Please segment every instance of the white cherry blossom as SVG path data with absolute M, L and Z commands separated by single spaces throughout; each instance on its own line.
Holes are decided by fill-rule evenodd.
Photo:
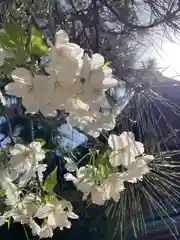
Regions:
M 80 111 L 78 112 L 71 112 L 70 116 L 68 117 L 68 121 L 69 121 L 71 125 L 79 128 L 91 135 L 95 137 L 97 137 L 99 134 L 103 129 L 107 131 L 108 131 L 114 128 L 116 123 L 114 115 L 103 115 L 102 113 L 93 111 Z
M 38 174 L 41 179 L 42 173 L 46 169 L 46 165 L 40 165 L 39 162 L 43 160 L 45 157 L 45 153 L 43 149 L 41 148 L 41 144 L 38 142 L 33 142 L 28 145 L 30 146 L 26 146 L 22 144 L 15 144 L 13 148 L 10 151 L 11 155 L 12 155 L 10 160 L 9 163 L 10 167 L 14 169 L 17 173 L 23 170 L 23 168 L 25 173 L 20 177 L 19 183 L 21 185 L 23 185 L 29 181 L 31 177 L 35 176 L 35 172 L 38 172 Z
M 70 228 L 71 226 L 71 222 L 67 218 L 76 219 L 79 217 L 73 212 L 73 209 L 71 203 L 65 200 L 59 200 L 55 199 L 53 200 L 48 202 L 44 205 L 43 205 L 39 208 L 37 213 L 36 216 L 37 217 L 41 219 L 46 217 L 48 218 L 47 221 L 48 226 L 54 229 L 58 227 L 61 229 L 59 230 L 63 230 L 64 226 L 66 228 Z
M 43 174 L 46 170 L 48 166 L 47 164 L 37 164 L 35 168 L 34 169 L 35 172 L 37 172 L 40 183 L 41 182 L 43 181 Z
M 76 112 L 77 116 L 80 113 L 84 113 L 88 111 L 89 111 L 89 105 L 80 100 L 79 98 L 75 96 L 76 97 L 68 98 L 65 104 L 64 103 L 64 107 L 66 111 L 71 113 L 72 112 Z
M 58 30 L 60 31 L 56 32 L 55 41 L 55 47 L 60 55 L 64 56 L 65 57 L 69 57 L 81 58 L 83 55 L 84 51 L 79 45 L 72 43 L 69 42 L 69 38 L 67 34 L 64 30 Z
M 11 206 L 11 210 L 5 212 L 3 216 L 6 222 L 11 216 L 15 222 L 19 222 L 22 224 L 27 224 L 31 227 L 33 235 L 38 235 L 41 229 L 37 223 L 33 220 L 33 218 L 37 211 L 38 207 L 40 204 L 41 203 L 41 199 L 37 196 L 35 196 L 35 195 L 31 193 L 27 195 L 22 199 L 20 200 L 15 204 Z
M 76 96 L 81 90 L 79 85 L 75 84 L 75 79 L 80 70 L 82 64 L 83 50 L 79 45 L 73 43 L 69 43 L 69 38 L 67 34 L 64 30 L 61 30 L 56 33 L 56 37 L 55 46 L 52 46 L 49 53 L 50 62 L 48 64 L 47 71 L 51 74 L 50 77 L 54 83 L 54 88 L 51 101 L 53 106 L 56 106 L 56 109 L 62 108 L 68 109 L 68 104 L 72 99 L 72 97 Z
M 112 134 L 109 136 L 108 141 L 109 146 L 113 149 L 109 157 L 109 160 L 112 166 L 116 167 L 117 166 L 123 165 L 123 166 L 127 167 L 132 163 L 136 161 L 136 157 L 144 153 L 144 147 L 142 143 L 135 141 L 134 136 L 135 135 L 131 132 L 124 132 L 119 136 Z
M 30 217 L 33 217 L 36 213 L 41 202 L 41 199 L 36 195 L 32 193 L 29 193 L 29 194 L 25 196 L 23 200 L 19 203 L 19 207 L 24 214 Z
M 64 46 L 69 43 L 69 38 L 67 33 L 63 30 L 58 30 L 60 31 L 56 32 L 56 37 L 55 35 L 56 40 L 55 41 L 55 45 L 56 49 L 58 49 L 62 47 L 63 46 Z
M 103 89 L 107 89 L 113 87 L 117 85 L 118 81 L 113 78 L 112 75 L 112 71 L 110 67 L 104 66 L 104 60 L 103 56 L 97 53 L 92 55 L 91 59 L 87 54 L 84 55 L 83 60 L 82 68 L 78 78 L 77 79 L 75 83 L 75 84 L 80 85 L 83 91 L 80 92 L 79 95 L 82 101 L 84 101 L 88 103 L 91 102 L 96 99 L 101 95 Z
M 86 166 L 88 167 L 82 167 L 77 170 L 76 177 L 69 173 L 65 174 L 65 177 L 66 181 L 73 181 L 77 189 L 83 193 L 83 200 L 86 200 L 88 196 L 91 196 L 92 202 L 99 205 L 103 205 L 105 201 L 105 193 L 104 195 L 105 190 L 103 186 L 96 184 L 95 180 L 92 177 L 92 173 L 91 175 L 92 170 L 90 166 Z
M 88 165 L 86 166 L 80 167 L 76 172 L 76 177 L 69 173 L 65 174 L 64 176 L 66 180 L 67 181 L 71 181 L 75 184 L 76 188 L 84 194 L 83 197 L 83 199 L 86 199 L 88 195 L 89 195 L 91 191 L 91 187 L 94 186 L 95 182 L 95 181 L 92 177 L 92 171 L 97 171 L 97 169 L 92 169 L 92 166 Z
M 37 75 L 37 73 L 34 77 L 27 69 L 23 68 L 15 68 L 17 69 L 13 71 L 12 76 L 14 82 L 9 83 L 5 88 L 7 94 L 16 96 L 22 98 L 22 102 L 27 111 L 27 113 L 35 113 L 39 111 L 39 110 L 45 115 L 46 115 L 53 112 L 57 108 L 53 104 L 52 98 L 54 89 L 54 81 L 53 81 L 47 76 L 41 75 Z
M 9 162 L 12 168 L 17 166 L 25 162 L 26 165 L 26 162 L 30 161 L 34 162 L 33 161 L 37 162 L 42 161 L 45 157 L 45 152 L 42 148 L 40 142 L 35 142 L 35 141 L 26 146 L 22 144 L 15 144 L 13 148 L 10 150 L 10 154 L 12 155 L 10 162 Z
M 4 188 L 6 195 L 6 202 L 5 200 L 6 205 L 12 206 L 17 204 L 17 203 L 20 199 L 20 192 L 16 186 L 16 185 L 9 181 L 10 182 L 6 182 L 6 180 L 2 183 L 2 187 Z
M 87 199 L 88 196 L 91 196 L 92 202 L 95 204 L 99 205 L 103 205 L 106 201 L 111 199 L 111 197 L 114 201 L 118 201 L 120 197 L 120 192 L 124 190 L 124 183 L 123 183 L 126 179 L 123 174 L 119 173 L 113 173 L 109 175 L 106 179 L 102 179 L 99 172 L 97 168 L 96 168 L 89 165 L 81 167 L 76 171 L 76 177 L 74 176 L 70 173 L 65 174 L 65 177 L 66 181 L 72 181 L 78 190 L 82 192 L 83 194 L 83 200 Z
M 96 120 L 92 113 L 93 112 L 87 111 L 77 111 L 79 112 L 73 111 L 75 112 L 71 112 L 71 113 L 68 118 L 69 119 L 67 119 L 70 124 L 74 127 L 77 127 L 82 130 L 87 131 L 88 128 L 88 131 Z
M 94 185 L 91 189 L 91 194 L 92 202 L 98 205 L 102 205 L 106 202 L 105 201 L 112 199 L 111 198 L 115 201 L 118 202 L 120 198 L 120 193 L 125 189 L 124 187 L 124 183 L 123 183 L 126 179 L 124 176 L 124 174 L 118 173 L 110 173 L 107 178 L 102 181 L 100 185 Z
M 35 222 L 33 218 L 29 218 L 28 224 L 32 231 L 32 235 L 39 235 L 41 230 L 40 226 Z
M 49 55 L 50 61 L 47 68 L 46 68 L 49 74 L 50 73 L 57 81 L 66 85 L 68 85 L 72 84 L 76 76 L 79 71 L 82 60 L 83 53 L 83 49 L 78 45 L 73 43 L 69 43 L 69 38 L 65 31 L 61 30 L 56 33 L 56 35 L 55 46 L 52 46 L 48 55 Z
M 4 217 L 7 219 L 10 217 L 12 217 L 15 222 L 20 222 L 22 224 L 28 224 L 30 219 L 29 216 L 25 215 L 22 211 L 21 213 L 21 209 L 17 208 L 19 207 L 15 207 L 10 210 L 4 213 Z
M 68 157 L 64 157 L 64 159 L 66 162 L 65 167 L 69 172 L 73 172 L 77 170 L 77 166 L 75 162 L 70 158 Z
M 52 228 L 48 225 L 44 225 L 46 226 L 43 226 L 40 230 L 38 234 L 41 239 L 44 238 L 52 238 L 53 236 L 53 232 Z
M 125 189 L 124 185 L 123 181 L 124 182 L 126 178 L 125 178 L 124 174 L 119 173 L 117 172 L 118 173 L 113 173 L 109 174 L 107 178 L 102 184 L 104 187 L 106 196 L 106 200 L 108 200 L 112 198 L 114 201 L 118 202 L 120 198 L 120 193 Z
M 148 167 L 148 163 L 153 160 L 154 160 L 154 157 L 151 155 L 145 155 L 136 159 L 136 162 L 131 163 L 128 167 L 127 173 L 125 177 L 125 180 L 132 183 L 136 183 L 138 179 L 139 180 L 142 180 L 144 175 L 150 172 L 150 168 Z
M 17 203 L 20 199 L 20 197 L 19 196 L 21 192 L 18 190 L 17 186 L 13 183 L 11 182 L 15 179 L 12 179 L 8 171 L 6 170 L 0 172 L 0 184 L 3 190 L 4 190 L 6 194 L 6 198 L 5 203 L 10 206 L 16 205 Z
M 90 134 L 95 137 L 99 136 L 100 132 L 103 130 L 107 131 L 111 130 L 115 127 L 116 123 L 115 118 L 113 115 L 110 115 L 106 116 L 100 113 L 99 112 L 96 116 L 96 118 L 94 122 L 92 122 L 92 124 L 88 126 L 87 131 Z
M 96 204 L 97 205 L 104 205 L 105 201 L 107 200 L 106 197 L 104 185 L 98 185 L 94 184 L 91 188 L 90 191 L 91 189 L 91 197 L 92 203 Z

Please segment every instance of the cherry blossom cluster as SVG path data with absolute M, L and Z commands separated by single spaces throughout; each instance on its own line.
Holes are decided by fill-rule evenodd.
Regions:
M 35 113 L 39 111 L 46 116 L 49 115 L 54 115 L 57 109 L 64 109 L 71 114 L 68 119 L 71 124 L 80 128 L 95 136 L 97 136 L 102 129 L 108 130 L 114 128 L 116 114 L 114 113 L 108 116 L 99 111 L 110 107 L 106 98 L 105 90 L 114 87 L 118 85 L 118 81 L 113 77 L 112 70 L 105 62 L 104 57 L 98 53 L 93 54 L 91 57 L 87 54 L 84 51 L 79 45 L 69 42 L 69 38 L 65 31 L 61 30 L 56 33 L 56 40 L 54 45 L 51 44 L 48 54 L 49 61 L 45 67 L 46 75 L 35 73 L 33 73 L 26 68 L 18 67 L 13 71 L 11 75 L 13 82 L 9 83 L 5 88 L 7 94 L 16 96 L 22 98 L 22 103 L 26 109 L 26 113 Z M 1 52 L 3 57 L 5 53 Z
M 66 181 L 72 181 L 78 190 L 83 193 L 83 200 L 87 199 L 88 196 L 91 196 L 92 202 L 99 205 L 103 205 L 106 201 L 112 199 L 117 202 L 120 200 L 120 193 L 125 190 L 124 183 L 126 181 L 131 183 L 135 183 L 139 180 L 142 180 L 144 175 L 148 173 L 150 169 L 147 164 L 155 159 L 152 155 L 145 155 L 144 151 L 144 147 L 142 143 L 135 141 L 134 134 L 131 132 L 124 132 L 119 136 L 112 134 L 109 136 L 108 141 L 109 146 L 112 150 L 108 156 L 108 160 L 110 164 L 113 168 L 108 168 L 105 162 L 98 166 L 89 165 L 83 166 L 78 169 L 74 162 L 70 159 L 66 158 L 66 167 L 69 172 L 65 176 Z M 119 172 L 118 167 L 123 166 L 126 170 Z M 75 177 L 71 172 L 75 172 Z M 103 168 L 103 175 L 102 172 L 102 167 Z
M 58 109 L 64 109 L 70 113 L 68 119 L 72 126 L 75 126 L 94 136 L 98 136 L 102 129 L 109 130 L 114 129 L 116 116 L 122 112 L 116 105 L 113 110 L 107 101 L 106 94 L 107 89 L 118 87 L 118 82 L 113 76 L 112 70 L 105 62 L 104 58 L 100 54 L 96 53 L 89 56 L 81 47 L 76 44 L 69 42 L 69 38 L 65 31 L 61 30 L 56 33 L 56 40 L 54 46 L 52 43 L 48 53 L 49 62 L 44 67 L 45 74 L 35 71 L 33 72 L 23 67 L 18 67 L 11 73 L 12 81 L 5 86 L 6 94 L 12 95 L 22 99 L 22 103 L 28 113 L 34 114 L 40 111 L 45 117 L 49 115 L 53 117 Z M 32 230 L 33 235 L 39 235 L 40 238 L 47 238 L 53 236 L 53 230 L 58 227 L 61 230 L 72 227 L 69 219 L 77 219 L 78 217 L 73 211 L 72 203 L 58 196 L 52 191 L 45 190 L 43 176 L 48 166 L 42 162 L 46 157 L 45 151 L 39 142 L 35 141 L 27 145 L 17 143 L 9 150 L 10 158 L 7 164 L 0 170 L 0 187 L 4 196 L 5 208 L 0 217 L 0 225 L 10 221 L 11 217 L 15 222 L 28 225 Z M 149 173 L 150 169 L 148 163 L 155 158 L 151 155 L 146 155 L 144 147 L 142 143 L 136 141 L 132 132 L 124 132 L 119 136 L 112 134 L 109 135 L 106 148 L 101 157 L 98 158 L 86 165 L 80 167 L 70 158 L 64 158 L 66 162 L 65 167 L 68 172 L 64 175 L 65 181 L 72 181 L 78 191 L 81 191 L 83 195 L 83 200 L 91 199 L 92 203 L 99 205 L 103 205 L 107 201 L 112 199 L 116 202 L 120 201 L 122 191 L 125 191 L 125 182 L 135 183 L 142 180 L 145 174 Z M 1 49 L 1 66 L 6 55 L 6 51 Z M 1 104 L 6 106 L 6 101 L 2 93 L 0 93 Z M 109 115 L 107 112 L 110 108 L 112 110 Z
M 12 218 L 15 222 L 28 225 L 32 230 L 32 235 L 39 235 L 40 238 L 53 237 L 53 229 L 58 228 L 61 230 L 72 227 L 69 219 L 78 219 L 78 215 L 73 212 L 73 208 L 71 203 L 52 192 L 48 192 L 44 187 L 43 178 L 43 174 L 47 167 L 43 162 L 46 156 L 45 152 L 42 148 L 40 142 L 34 141 L 27 146 L 20 144 L 15 144 L 10 150 L 10 159 L 5 167 L 0 173 L 0 186 L 3 193 L 5 206 L 4 212 L 0 215 L 0 226 L 7 222 Z M 142 143 L 136 141 L 132 132 L 124 132 L 119 136 L 111 134 L 108 139 L 108 144 L 109 148 L 106 153 L 107 158 L 100 158 L 100 163 L 97 157 L 94 163 L 79 167 L 71 158 L 63 157 L 66 162 L 65 167 L 68 172 L 64 175 L 65 181 L 72 181 L 78 191 L 81 191 L 83 195 L 83 200 L 91 199 L 92 203 L 99 205 L 104 205 L 106 201 L 112 199 L 116 202 L 120 201 L 122 191 L 125 191 L 125 187 L 124 182 L 135 183 L 142 180 L 145 174 L 149 173 L 150 169 L 148 163 L 155 158 L 151 155 L 145 155 L 144 151 L 144 147 Z M 124 167 L 123 171 L 118 170 L 120 166 Z
M 0 185 L 4 195 L 6 207 L 3 214 L 0 217 L 0 226 L 7 222 L 12 218 L 15 222 L 28 225 L 32 230 L 32 235 L 39 235 L 40 238 L 47 238 L 53 236 L 53 229 L 58 228 L 61 230 L 72 227 L 69 219 L 76 219 L 79 217 L 73 212 L 73 208 L 70 202 L 58 197 L 54 194 L 50 194 L 46 191 L 44 191 L 42 181 L 43 173 L 46 169 L 47 165 L 42 163 L 42 161 L 45 157 L 45 151 L 41 148 L 41 144 L 38 142 L 33 142 L 27 146 L 20 144 L 15 144 L 13 148 L 10 150 L 11 158 L 5 169 L 0 171 Z M 32 182 L 34 181 L 39 183 L 40 189 Z M 38 224 L 41 220 L 41 225 Z

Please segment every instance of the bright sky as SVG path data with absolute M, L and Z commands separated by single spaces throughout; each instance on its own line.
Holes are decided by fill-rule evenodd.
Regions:
M 161 57 L 159 56 L 157 56 L 157 59 L 159 63 L 159 66 L 163 69 L 164 67 L 163 75 L 168 76 L 166 77 L 171 77 L 177 80 L 180 80 L 180 44 L 168 42 L 162 45 Z
M 139 66 L 139 63 L 145 62 L 149 59 L 148 58 L 152 59 L 154 58 L 156 60 L 157 68 L 164 76 L 178 80 L 180 80 L 180 34 L 178 37 L 172 34 L 170 28 L 168 32 L 169 36 L 170 34 L 171 33 L 171 39 L 167 39 L 167 37 L 163 36 L 163 32 L 162 29 L 157 29 L 159 30 L 155 32 L 157 33 L 152 33 L 144 39 L 143 44 L 144 42 L 145 46 L 141 48 L 138 54 L 137 61 Z
M 138 61 L 139 62 L 145 61 L 149 58 L 155 58 L 158 65 L 158 67 L 159 71 L 163 73 L 164 76 L 172 78 L 178 80 L 180 80 L 180 33 L 179 35 L 175 35 L 172 30 L 173 29 L 167 28 L 166 30 L 166 34 L 161 26 L 157 28 L 149 31 L 150 34 L 143 40 L 145 47 L 141 49 L 139 54 Z M 147 24 L 146 20 L 150 21 L 149 20 L 150 14 L 149 16 L 149 11 L 146 11 L 144 1 L 140 0 L 138 2 L 143 3 L 144 7 L 141 8 L 143 9 L 139 9 L 139 18 L 142 22 L 143 24 Z

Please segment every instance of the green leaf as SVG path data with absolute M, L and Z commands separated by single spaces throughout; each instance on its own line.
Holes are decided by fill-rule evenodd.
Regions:
M 106 61 L 108 62 L 105 62 L 104 66 L 108 66 L 112 63 L 110 61 Z
M 46 143 L 44 139 L 34 139 L 34 142 L 39 142 L 41 145 L 42 148 Z
M 48 225 L 48 219 L 46 217 L 44 220 L 44 225 Z
M 27 37 L 25 31 L 20 25 L 16 24 L 7 23 L 5 24 L 4 25 L 4 29 L 7 34 L 9 37 L 9 39 L 15 43 L 16 43 L 18 49 L 19 48 L 23 48 L 25 45 L 27 41 Z
M 0 190 L 0 198 L 7 196 L 6 195 L 5 191 L 4 190 Z
M 54 188 L 56 184 L 57 174 L 57 167 L 56 167 L 47 178 L 44 184 L 44 189 L 47 191 L 53 191 Z
M 23 28 L 20 26 L 16 24 L 12 24 L 8 23 L 4 25 L 4 32 L 0 32 L 0 45 L 5 49 L 10 51 L 14 53 L 16 59 L 14 59 L 16 65 L 17 64 L 23 64 L 29 56 L 29 51 L 26 47 L 27 37 L 25 32 Z
M 9 147 L 6 147 L 6 148 L 0 151 L 0 161 L 1 165 L 5 165 L 4 166 L 8 163 L 8 157 Z
M 49 201 L 50 199 L 49 195 L 45 195 L 44 197 L 45 201 Z
M 4 49 L 11 50 L 16 49 L 16 44 L 11 40 L 7 34 L 8 33 L 2 32 L 0 32 L 0 43 L 1 47 L 6 48 Z
M 107 167 L 101 164 L 97 167 L 99 167 L 100 175 L 101 178 L 104 179 L 107 177 L 106 168 Z
M 56 196 L 54 192 L 52 192 L 48 195 L 45 195 L 44 198 L 45 202 L 49 201 L 57 199 L 56 198 Z
M 9 217 L 8 220 L 8 231 L 10 229 L 11 219 L 11 217 Z
M 37 56 L 41 56 L 47 53 L 48 49 L 48 48 L 44 42 L 43 39 L 43 34 L 39 31 L 33 26 L 31 28 L 31 52 L 32 54 Z

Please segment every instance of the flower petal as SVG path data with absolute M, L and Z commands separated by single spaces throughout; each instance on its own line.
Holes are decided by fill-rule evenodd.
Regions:
M 103 84 L 104 88 L 108 88 L 106 89 L 114 87 L 118 84 L 118 81 L 116 79 L 112 78 L 106 78 L 103 80 Z
M 48 65 L 47 70 L 47 72 L 51 74 L 51 78 L 53 75 L 54 80 L 56 80 L 56 81 L 67 85 L 67 84 L 71 85 L 73 82 L 79 70 L 79 60 L 75 58 L 71 57 L 66 57 L 60 54 L 61 53 L 54 52 L 54 50 L 53 48 L 49 54 L 49 56 L 51 60 Z
M 135 161 L 135 156 L 131 151 L 130 149 L 126 151 L 115 151 L 111 152 L 110 157 L 109 155 L 109 160 L 112 166 L 116 167 L 122 165 L 126 167 L 128 167 L 128 165 Z
M 119 152 L 119 157 L 121 160 L 121 164 L 126 167 L 128 167 L 131 163 L 136 161 L 134 153 L 131 151 L 131 149 L 128 150 L 123 152 Z
M 111 68 L 107 66 L 103 66 L 103 70 L 105 78 L 106 77 L 111 77 L 112 75 L 112 69 Z
M 136 156 L 138 156 L 144 153 L 144 145 L 140 142 L 134 141 L 136 142 L 132 142 L 129 147 L 131 148 L 132 153 Z
M 138 180 L 142 180 L 143 176 L 143 175 L 147 174 L 150 170 L 149 168 L 143 160 L 138 160 L 138 161 L 133 163 L 129 165 L 126 177 L 125 177 L 127 182 L 136 183 L 137 181 Z
M 72 111 L 80 109 L 80 110 L 89 111 L 89 105 L 85 103 L 79 99 L 71 98 L 69 98 L 64 107 L 65 107 L 66 111 L 68 112 L 72 112 Z
M 57 226 L 57 224 L 55 216 L 53 213 L 50 213 L 48 216 L 48 225 L 53 229 L 55 229 Z
M 22 103 L 26 109 L 26 113 L 35 113 L 39 111 L 39 104 L 36 100 L 33 95 L 29 94 L 27 95 L 22 99 Z
M 119 136 L 112 134 L 111 134 L 108 139 L 108 143 L 110 147 L 114 150 L 120 149 L 119 148 Z
M 123 132 L 120 136 L 121 139 L 120 140 L 122 147 L 123 148 L 124 148 L 132 142 L 135 141 L 135 138 L 133 133 L 131 132 Z
M 100 94 L 100 90 L 104 88 L 106 88 L 103 84 L 104 77 L 104 73 L 102 69 L 100 68 L 96 70 L 91 72 L 90 80 L 89 81 L 89 85 L 87 85 L 87 91 L 89 87 L 90 89 L 90 87 L 93 88 L 94 92 L 97 88 L 97 92 L 99 89 L 99 96 Z
M 90 193 L 91 189 L 91 188 L 94 184 L 94 180 L 90 178 L 86 178 L 88 179 L 84 179 L 82 180 L 84 181 L 75 183 L 77 189 L 84 193 Z
M 42 75 L 35 75 L 35 77 L 33 79 L 33 90 L 32 94 L 34 97 L 36 101 L 43 102 L 44 104 L 49 102 L 51 100 L 54 89 L 54 80 L 49 78 L 49 77 Z
M 25 168 L 26 166 L 26 172 L 20 177 L 19 182 L 19 186 L 21 186 L 21 187 L 25 185 L 34 175 L 35 173 L 35 169 L 31 163 L 29 162 L 27 162 Z
M 40 226 L 32 219 L 31 219 L 29 223 L 29 225 L 32 230 L 32 235 L 39 235 L 39 234 L 41 230 Z
M 104 63 L 104 58 L 101 54 L 97 53 L 95 53 L 94 55 L 93 53 L 92 59 L 91 68 L 93 71 L 98 69 L 99 68 L 103 67 Z
M 142 156 L 142 159 L 147 163 L 148 163 L 154 160 L 155 159 L 153 155 L 146 155 Z
M 4 217 L 2 216 L 0 216 L 0 226 L 4 225 L 5 223 L 6 222 Z
M 68 212 L 67 215 L 68 217 L 74 219 L 78 219 L 80 217 L 73 212 Z
M 32 150 L 36 152 L 40 152 L 42 150 L 40 142 L 35 141 L 31 143 L 30 142 L 29 146 Z
M 22 82 L 30 84 L 32 83 L 32 79 L 33 77 L 30 71 L 25 68 L 19 67 L 21 68 L 16 68 L 12 73 L 11 75 L 14 80 L 20 82 Z
M 60 31 L 56 32 L 55 39 L 56 39 L 55 46 L 57 49 L 61 47 L 62 47 L 62 45 L 69 43 L 69 38 L 67 33 L 63 30 L 58 30 Z
M 70 181 L 75 182 L 77 180 L 76 177 L 75 178 L 72 174 L 68 173 L 64 175 L 64 177 L 66 181 Z
M 89 58 L 88 54 L 85 54 L 83 57 L 83 61 L 81 70 L 79 78 L 79 82 L 81 85 L 81 83 L 83 84 L 87 82 L 89 80 L 91 68 L 91 58 Z M 77 81 L 78 83 L 78 80 Z M 84 82 L 81 82 L 82 81 Z
M 77 172 L 77 178 L 82 178 L 86 176 L 87 176 L 87 167 L 85 166 L 81 167 L 80 167 Z
M 121 165 L 121 159 L 119 158 L 119 154 L 118 153 L 120 152 L 116 151 L 112 151 L 109 156 L 109 161 L 113 167 L 116 167 Z
M 50 216 L 48 215 L 52 212 L 53 206 L 54 205 L 48 204 L 44 205 L 41 205 L 38 210 L 36 214 L 36 217 L 42 219 L 48 216 Z
M 72 172 L 76 171 L 77 167 L 77 166 L 73 161 L 72 163 L 68 162 L 65 164 L 65 168 L 70 172 Z
M 105 201 L 104 194 L 104 189 L 100 187 L 102 186 L 94 186 L 93 188 L 92 186 L 91 194 L 92 202 L 95 204 L 100 205 L 104 205 Z
M 52 238 L 53 234 L 53 231 L 51 227 L 47 225 L 43 226 L 45 227 L 42 227 L 39 233 L 39 237 L 42 238 Z
M 84 52 L 82 48 L 80 48 L 80 46 L 76 44 L 72 43 L 69 43 L 61 47 L 58 51 L 59 54 L 65 57 L 69 57 L 67 58 L 71 57 L 75 58 L 77 57 L 82 58 L 83 56 L 83 52 Z
M 134 138 L 134 134 L 131 132 L 124 132 L 119 136 L 112 134 L 110 135 L 108 139 L 108 143 L 111 148 L 116 151 L 121 150 L 125 150 L 125 147 L 126 149 L 131 142 L 132 144 L 132 142 Z
M 0 92 L 0 101 L 3 106 L 5 106 L 7 104 L 6 99 L 3 95 L 1 91 Z
M 12 95 L 17 97 L 21 97 L 25 96 L 28 91 L 28 85 L 23 83 L 17 82 L 13 82 L 9 83 L 7 86 L 6 84 L 5 90 L 7 94 Z
M 22 154 L 27 151 L 28 151 L 28 149 L 25 145 L 21 144 L 15 144 L 13 148 L 10 150 L 10 154 L 14 156 L 15 155 Z

